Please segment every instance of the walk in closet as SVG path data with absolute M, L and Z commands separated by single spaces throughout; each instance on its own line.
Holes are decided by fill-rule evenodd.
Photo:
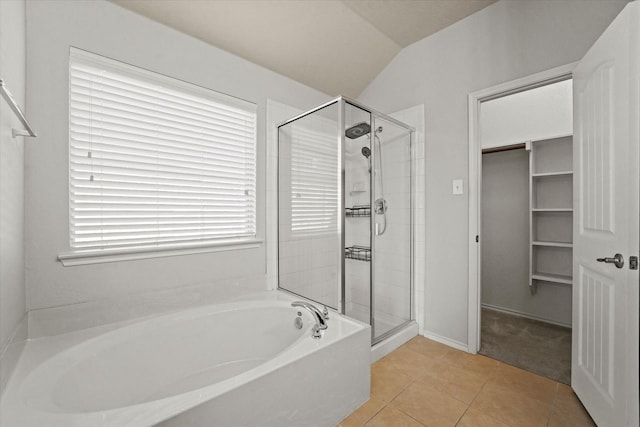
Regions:
M 573 230 L 573 156 L 571 79 L 486 101 L 481 104 L 481 127 L 482 152 L 480 249 L 481 253 L 481 353 L 565 383 L 570 381 Z

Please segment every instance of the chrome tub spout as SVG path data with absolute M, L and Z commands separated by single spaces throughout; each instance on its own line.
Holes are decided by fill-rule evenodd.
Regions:
M 292 307 L 301 307 L 307 309 L 311 313 L 314 318 L 316 323 L 312 330 L 312 338 L 318 339 L 322 337 L 320 331 L 327 329 L 327 324 L 325 314 L 312 304 L 304 301 L 296 301 L 291 304 Z

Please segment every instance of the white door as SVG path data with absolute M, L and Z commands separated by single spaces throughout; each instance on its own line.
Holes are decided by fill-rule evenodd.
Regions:
M 574 230 L 572 387 L 597 424 L 611 427 L 637 425 L 638 387 L 638 271 L 630 269 L 629 256 L 638 256 L 639 220 L 638 194 L 639 190 L 639 110 L 640 84 L 638 61 L 640 54 L 640 4 L 633 2 L 628 5 L 597 41 L 574 71 Z M 597 263 L 598 258 L 612 258 L 619 253 L 625 260 L 620 269 L 608 259 Z

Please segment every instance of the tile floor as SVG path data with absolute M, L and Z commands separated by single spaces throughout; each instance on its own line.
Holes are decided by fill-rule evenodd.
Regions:
M 480 355 L 472 355 L 449 347 L 423 337 L 416 337 L 371 366 L 371 398 L 340 423 L 338 427 L 352 427 L 357 426 L 422 427 L 456 426 L 461 427 L 546 426 L 550 427 L 595 426 L 570 387 L 565 385 Z

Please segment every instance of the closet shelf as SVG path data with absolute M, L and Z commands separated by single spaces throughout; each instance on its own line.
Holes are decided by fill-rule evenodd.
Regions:
M 546 273 L 535 273 L 531 275 L 531 279 L 543 281 L 563 284 L 572 285 L 572 277 L 570 276 L 554 274 Z
M 530 239 L 529 254 L 529 284 L 531 292 L 535 294 L 538 283 L 553 283 L 572 286 L 572 276 L 545 272 L 570 272 L 572 267 L 572 252 L 573 244 L 571 240 L 573 216 L 573 173 L 572 169 L 573 147 L 573 139 L 571 135 L 562 135 L 557 137 L 532 142 L 529 146 L 529 205 L 530 209 L 529 222 Z
M 542 241 L 534 241 L 533 240 L 532 245 L 536 246 L 540 246 L 557 247 L 572 248 L 573 244 L 569 242 L 562 242 Z
M 573 175 L 573 171 L 558 171 L 554 172 L 538 173 L 533 173 L 531 176 L 535 178 L 551 177 L 560 176 L 566 176 Z
M 371 250 L 369 247 L 354 245 L 355 246 L 345 247 L 345 258 L 368 262 L 371 261 Z

